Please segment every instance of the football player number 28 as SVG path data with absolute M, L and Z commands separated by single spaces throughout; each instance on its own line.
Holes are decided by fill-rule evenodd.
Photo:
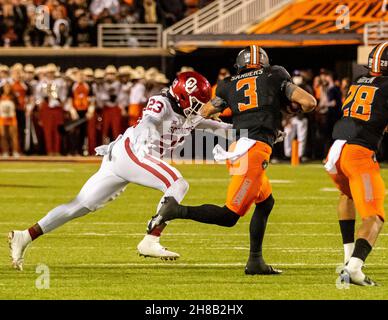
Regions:
M 258 102 L 257 89 L 256 81 L 257 77 L 250 77 L 239 80 L 236 84 L 236 90 L 239 91 L 244 88 L 244 94 L 246 98 L 249 98 L 249 102 L 247 104 L 243 103 L 239 103 L 238 106 L 240 112 L 246 111 L 246 110 L 259 107 L 258 106 Z
M 343 104 L 343 113 L 344 117 L 350 117 L 359 119 L 364 121 L 368 121 L 371 116 L 371 111 L 372 105 L 377 88 L 376 87 L 361 85 L 352 85 L 349 90 L 348 95 L 346 99 Z

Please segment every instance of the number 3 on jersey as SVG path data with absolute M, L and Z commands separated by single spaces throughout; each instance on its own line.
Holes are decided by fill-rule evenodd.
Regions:
M 249 100 L 248 104 L 242 103 L 238 103 L 238 108 L 240 112 L 243 112 L 249 109 L 255 108 L 259 107 L 258 106 L 257 85 L 256 82 L 257 77 L 250 77 L 239 80 L 236 84 L 236 90 L 239 91 L 244 88 L 245 88 L 244 92 L 244 96 L 249 99 Z
M 349 90 L 348 95 L 346 99 L 343 104 L 343 117 L 349 117 L 356 118 L 364 121 L 368 121 L 370 119 L 372 110 L 372 104 L 374 99 L 375 93 L 378 88 L 370 86 L 360 85 L 352 85 Z

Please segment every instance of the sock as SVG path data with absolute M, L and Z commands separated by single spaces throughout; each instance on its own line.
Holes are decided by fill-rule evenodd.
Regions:
M 34 240 L 43 234 L 43 232 L 39 225 L 37 224 L 35 224 L 35 225 L 29 228 L 28 231 L 29 234 L 31 238 L 31 240 Z
M 271 211 L 274 205 L 274 199 L 271 194 L 266 200 L 256 205 L 256 207 L 251 219 L 250 226 L 250 259 L 256 259 L 262 257 L 262 245 L 266 228 L 268 218 Z
M 372 249 L 372 247 L 367 240 L 363 239 L 364 238 L 360 238 L 356 240 L 355 245 L 354 251 L 352 255 L 352 257 L 358 258 L 364 262 L 370 253 Z
M 160 237 L 162 232 L 166 226 L 166 224 L 165 223 L 161 225 L 156 227 L 151 231 L 150 235 L 157 236 L 155 237 Z
M 371 252 L 372 248 L 368 241 L 364 239 L 360 238 L 356 240 L 355 247 L 352 256 L 349 261 L 348 266 L 349 271 L 354 273 L 357 272 L 359 273 L 363 271 L 361 271 L 362 266 L 370 252 Z
M 348 262 L 352 255 L 354 251 L 355 246 L 354 242 L 352 243 L 346 243 L 342 246 L 344 246 L 344 264 L 346 264 Z
M 208 204 L 198 206 L 180 206 L 179 214 L 178 218 L 185 219 L 189 219 L 200 222 L 208 224 L 213 224 L 221 226 L 230 227 L 234 226 L 237 222 L 240 216 L 225 206 L 221 207 L 214 205 Z
M 354 243 L 355 224 L 355 220 L 339 220 L 339 223 L 342 237 L 343 243 L 344 244 L 350 243 Z
M 349 260 L 354 250 L 354 242 L 355 224 L 355 220 L 339 220 L 339 222 L 344 248 L 344 263 L 346 264 Z

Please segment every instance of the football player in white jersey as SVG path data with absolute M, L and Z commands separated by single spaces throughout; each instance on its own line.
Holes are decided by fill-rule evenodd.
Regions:
M 162 145 L 168 148 L 173 148 L 177 140 L 180 141 L 195 128 L 230 129 L 231 125 L 216 121 L 202 118 L 198 115 L 198 111 L 211 97 L 211 87 L 208 81 L 203 76 L 196 72 L 185 72 L 179 74 L 171 86 L 160 95 L 152 96 L 143 112 L 142 117 L 136 125 L 129 128 L 112 143 L 96 148 L 96 153 L 104 156 L 100 169 L 86 182 L 77 196 L 70 202 L 56 207 L 34 225 L 28 229 L 21 231 L 11 231 L 8 235 L 13 267 L 22 271 L 25 251 L 28 245 L 38 237 L 59 227 L 71 220 L 83 216 L 100 208 L 106 203 L 116 198 L 130 182 L 159 190 L 164 193 L 157 207 L 156 212 L 160 209 L 161 203 L 165 196 L 172 196 L 180 203 L 184 197 L 189 186 L 178 170 L 150 153 L 153 147 Z M 178 259 L 179 254 L 165 249 L 159 242 L 161 232 L 165 225 L 156 228 L 139 243 L 138 250 L 141 255 L 166 259 Z M 168 133 L 179 132 L 179 137 L 169 141 L 163 138 L 166 128 Z

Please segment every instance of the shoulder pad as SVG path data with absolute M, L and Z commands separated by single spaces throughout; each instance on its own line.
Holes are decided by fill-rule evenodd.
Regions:
M 279 75 L 281 77 L 287 79 L 291 79 L 291 77 L 287 70 L 283 67 L 282 66 L 274 65 L 275 66 L 271 66 L 271 70 L 273 74 Z

